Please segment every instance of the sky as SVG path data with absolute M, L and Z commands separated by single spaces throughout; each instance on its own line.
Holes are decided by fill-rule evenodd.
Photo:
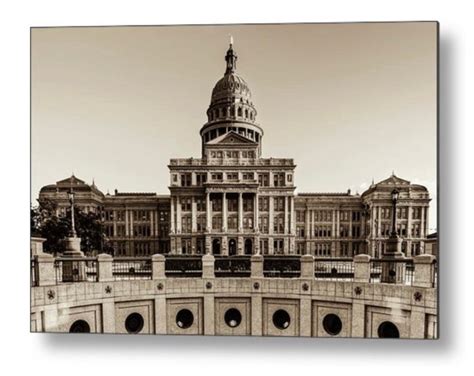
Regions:
M 297 192 L 363 192 L 370 184 L 388 178 L 394 171 L 397 176 L 428 187 L 432 199 L 430 210 L 430 231 L 436 230 L 436 203 L 437 39 L 436 22 L 418 23 L 383 23 L 117 27 L 33 28 L 31 34 L 31 147 L 32 151 L 31 194 L 34 203 L 41 187 L 74 175 L 90 183 L 94 180 L 101 191 L 155 192 L 168 195 L 169 173 L 167 166 L 170 158 L 200 157 L 201 145 L 199 131 L 205 121 L 213 87 L 225 72 L 225 55 L 231 34 L 238 59 L 237 71 L 248 83 L 258 112 L 257 121 L 263 129 L 263 157 L 293 158 L 296 164 L 295 181 Z

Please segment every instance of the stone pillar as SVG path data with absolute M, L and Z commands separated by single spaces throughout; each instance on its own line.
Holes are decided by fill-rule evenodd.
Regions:
M 340 210 L 337 210 L 336 213 L 336 238 L 340 238 Z
M 414 262 L 415 272 L 413 285 L 417 287 L 433 287 L 434 277 L 435 279 L 434 270 L 434 262 L 436 259 L 433 255 L 427 254 L 422 254 L 414 257 Z
M 212 208 L 210 200 L 210 194 L 208 191 L 206 194 L 206 230 L 208 233 L 211 232 L 212 226 L 212 219 L 211 221 L 212 215 Z
M 359 298 L 356 294 L 355 298 L 352 303 L 352 314 L 351 337 L 356 338 L 365 338 L 365 306 L 363 302 L 363 298 Z M 360 301 L 357 299 L 361 299 Z
M 370 261 L 371 257 L 366 254 L 361 254 L 354 256 L 353 260 L 354 266 L 354 282 L 366 283 L 370 282 Z
M 101 303 L 103 322 L 102 324 L 103 328 L 103 333 L 113 334 L 116 333 L 115 312 L 115 303 L 113 298 L 109 298 L 107 299 L 103 299 Z M 100 331 L 100 329 L 97 330 Z
M 152 266 L 152 278 L 153 280 L 166 278 L 165 271 L 165 256 L 161 254 L 155 254 L 151 256 Z
M 300 260 L 301 266 L 301 278 L 303 278 L 314 279 L 315 275 L 314 257 L 311 255 L 308 254 L 301 256 Z
M 112 267 L 113 263 L 113 257 L 107 254 L 103 253 L 97 256 L 97 277 L 99 282 L 112 281 L 114 280 L 113 275 L 113 271 Z
M 243 232 L 243 205 L 242 192 L 239 192 L 238 195 L 238 232 L 241 233 Z
M 191 211 L 191 221 L 192 223 L 191 230 L 193 233 L 197 231 L 197 204 L 194 196 L 192 196 Z
M 38 255 L 43 254 L 43 244 L 46 240 L 45 238 L 35 237 L 31 237 L 30 244 L 30 246 L 31 256 L 35 256 Z
M 289 232 L 288 214 L 288 196 L 285 196 L 284 199 L 284 233 L 286 236 Z
M 170 233 L 173 234 L 175 233 L 175 199 L 172 195 L 170 201 L 171 204 L 170 209 Z
M 178 195 L 176 198 L 176 233 L 179 234 L 181 233 L 181 205 L 180 198 Z
M 54 264 L 54 259 L 52 255 L 44 253 L 42 253 L 35 256 L 35 275 L 36 281 L 38 286 L 48 286 L 56 284 L 56 278 Z
M 213 255 L 207 254 L 202 257 L 202 277 L 203 279 L 208 278 L 213 278 L 215 277 L 214 268 L 214 263 L 215 259 Z
M 315 215 L 314 210 L 311 210 L 310 213 L 310 232 L 309 236 L 311 239 L 315 238 Z
M 263 256 L 261 255 L 254 255 L 252 256 L 251 257 L 251 277 L 254 278 L 263 278 Z
M 223 192 L 222 195 L 222 232 L 227 232 L 227 205 L 226 192 Z

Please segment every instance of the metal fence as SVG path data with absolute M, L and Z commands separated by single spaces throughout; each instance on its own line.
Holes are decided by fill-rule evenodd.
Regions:
M 314 271 L 315 279 L 320 280 L 328 280 L 349 281 L 353 281 L 354 277 L 354 264 L 352 258 L 343 258 L 339 259 L 329 258 L 315 258 L 315 266 Z
M 382 283 L 381 282 L 402 284 L 407 285 L 413 285 L 415 273 L 413 259 L 370 259 L 370 282 L 373 283 Z
M 115 280 L 148 280 L 152 279 L 152 267 L 151 258 L 147 257 L 134 258 L 130 258 L 114 258 L 112 265 L 112 273 Z
M 98 280 L 97 269 L 97 258 L 57 258 L 54 262 L 55 276 L 56 283 L 86 282 L 95 282 Z
M 300 277 L 301 269 L 300 256 L 279 256 L 265 255 L 263 262 L 263 271 L 264 277 L 296 278 Z
M 250 256 L 232 256 L 228 257 L 222 256 L 216 256 L 214 265 L 216 277 L 250 277 L 251 273 L 251 263 Z
M 165 275 L 168 277 L 202 277 L 202 256 L 182 256 L 184 255 L 176 256 L 172 256 L 168 255 L 165 260 Z

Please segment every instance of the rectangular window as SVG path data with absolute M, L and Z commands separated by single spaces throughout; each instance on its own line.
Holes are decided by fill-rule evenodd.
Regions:
M 269 185 L 269 174 L 267 173 L 262 173 L 258 174 L 258 181 L 260 186 L 268 187 Z
M 285 185 L 285 174 L 283 173 L 274 173 L 273 177 L 274 181 L 274 186 L 276 187 L 280 187 Z
M 259 211 L 267 212 L 269 208 L 269 198 L 267 197 L 259 197 Z

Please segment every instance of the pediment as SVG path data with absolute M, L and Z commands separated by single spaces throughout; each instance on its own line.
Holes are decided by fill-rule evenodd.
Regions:
M 405 180 L 398 177 L 393 174 L 388 178 L 376 184 L 379 185 L 408 185 L 411 183 L 407 180 Z
M 249 139 L 244 136 L 239 134 L 234 131 L 231 131 L 218 137 L 206 143 L 209 145 L 226 144 L 238 144 L 257 145 L 257 143 L 252 140 Z

